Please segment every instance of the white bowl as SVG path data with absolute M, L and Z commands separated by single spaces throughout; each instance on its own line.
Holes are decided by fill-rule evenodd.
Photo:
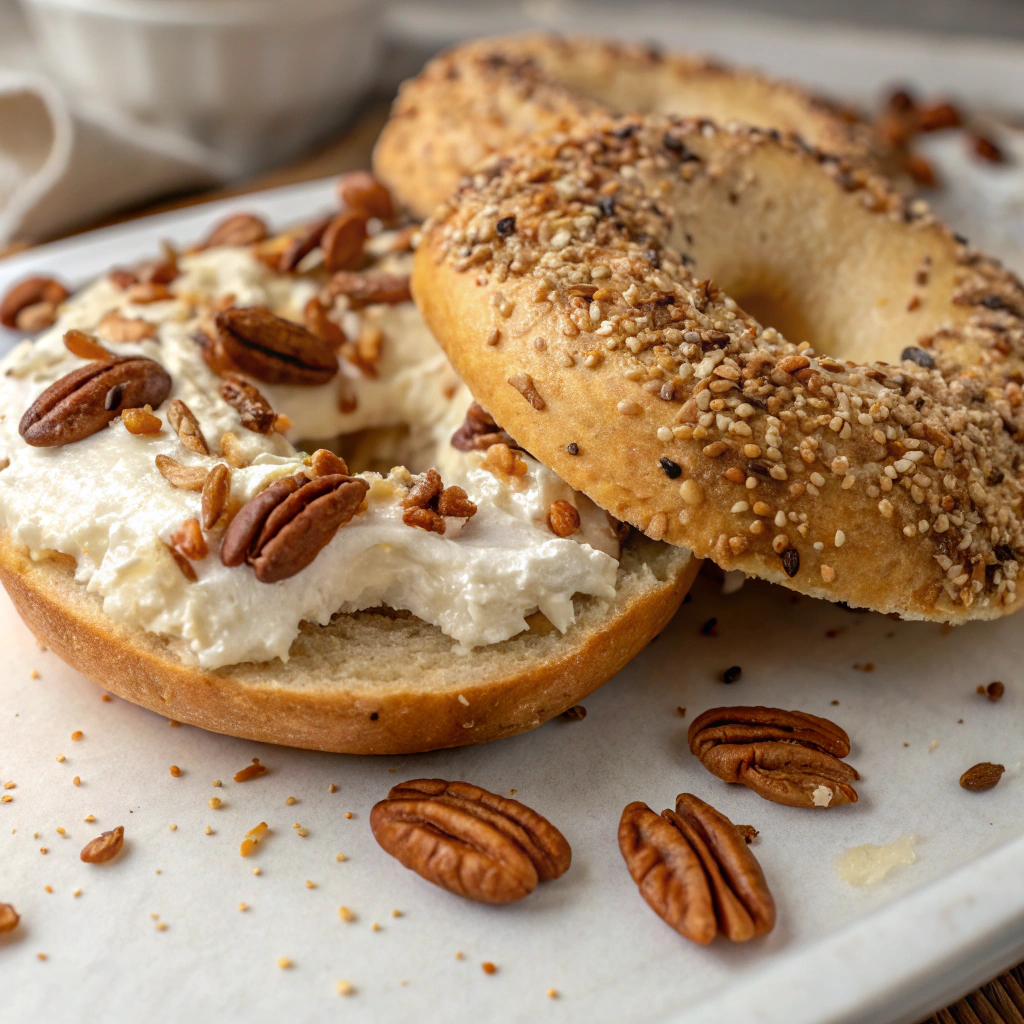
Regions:
M 374 79 L 379 48 L 379 4 L 369 0 L 21 0 L 34 36 L 53 75 L 73 97 L 185 135 L 219 153 L 234 173 L 257 170 L 296 152 L 341 123 Z

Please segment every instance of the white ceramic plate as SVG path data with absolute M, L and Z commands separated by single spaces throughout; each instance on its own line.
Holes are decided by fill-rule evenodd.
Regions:
M 246 1021 L 345 1019 L 361 1021 L 744 1021 L 795 1024 L 912 1022 L 1024 955 L 1024 821 L 1021 816 L 1024 703 L 1019 618 L 954 630 L 849 612 L 755 582 L 729 598 L 703 580 L 664 635 L 588 702 L 584 722 L 556 721 L 523 736 L 478 748 L 394 758 L 356 758 L 269 747 L 182 727 L 122 701 L 101 702 L 99 690 L 36 646 L 6 599 L 0 597 L 0 781 L 14 780 L 13 801 L 0 806 L 0 898 L 19 907 L 23 925 L 0 942 L 5 1021 L 140 1019 Z M 375 846 L 367 813 L 395 782 L 418 776 L 466 778 L 498 792 L 511 790 L 563 828 L 574 849 L 572 870 L 518 905 L 493 909 L 460 901 L 418 879 Z M 672 932 L 643 903 L 616 850 L 616 825 L 623 805 L 640 798 L 660 811 L 682 791 L 694 792 L 762 833 L 754 848 L 779 903 L 779 925 L 768 938 L 742 946 L 695 947 Z M 739 703 L 797 708 L 834 719 L 851 733 L 861 803 L 818 813 L 776 806 L 711 777 L 686 750 L 686 726 L 704 708 Z M 153 251 L 162 237 L 186 244 L 231 210 L 254 210 L 280 226 L 332 206 L 331 182 L 316 182 L 135 222 L 36 250 L 0 263 L 0 292 L 27 272 L 50 271 L 74 283 Z M 832 859 L 852 845 L 889 842 L 910 831 L 919 836 L 918 860 L 870 890 L 851 889 L 835 875 Z M 128 838 L 124 855 L 104 869 L 82 864 L 76 855 L 87 839 L 120 823 Z M 956 784 L 961 772 L 981 759 L 1002 762 L 1008 770 L 996 790 L 969 794 Z M 239 858 L 241 836 L 262 819 L 274 830 L 253 859 Z M 255 756 L 271 768 L 267 776 L 239 786 L 230 778 Z M 998 678 L 1008 686 L 998 705 L 976 694 L 975 686 Z M 741 681 L 726 687 L 718 674 L 733 663 L 743 668 Z M 717 616 L 718 637 L 704 637 L 699 626 Z M 334 990 L 340 978 L 357 990 L 344 1000 Z M 358 915 L 351 924 L 339 920 L 340 904 Z

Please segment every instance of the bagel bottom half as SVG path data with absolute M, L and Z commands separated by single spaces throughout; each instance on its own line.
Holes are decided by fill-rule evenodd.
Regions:
M 439 629 L 411 616 L 381 611 L 337 616 L 327 627 L 303 624 L 288 662 L 244 663 L 212 671 L 183 663 L 160 636 L 114 622 L 73 577 L 73 561 L 65 556 L 34 562 L 4 534 L 0 534 L 0 580 L 35 637 L 85 676 L 115 694 L 172 719 L 222 733 L 264 742 L 343 753 L 401 754 L 484 742 L 529 730 L 559 714 L 601 686 L 643 648 L 672 619 L 700 565 L 690 552 L 633 534 L 622 550 L 614 601 L 576 596 L 576 623 L 565 633 L 536 627 L 497 644 L 459 654 Z

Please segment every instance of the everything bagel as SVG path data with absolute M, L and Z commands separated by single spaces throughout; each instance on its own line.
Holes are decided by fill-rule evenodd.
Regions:
M 742 122 L 801 137 L 810 145 L 876 168 L 895 167 L 893 153 L 871 128 L 853 115 L 791 84 L 740 69 L 725 68 L 699 55 L 667 54 L 650 47 L 598 39 L 538 34 L 472 41 L 442 53 L 402 87 L 374 153 L 375 172 L 413 214 L 423 219 L 453 192 L 461 179 L 490 154 L 499 153 L 528 139 L 576 129 L 584 119 L 631 113 L 704 116 L 723 124 Z
M 1022 374 L 1024 293 L 1018 280 L 936 222 L 925 204 L 896 195 L 883 179 L 775 133 L 696 120 L 630 117 L 496 159 L 433 216 L 417 254 L 412 290 L 429 325 L 475 396 L 516 439 L 567 481 L 626 522 L 720 563 L 812 595 L 914 618 L 950 621 L 998 617 L 1017 608 L 1016 578 L 1022 551 Z

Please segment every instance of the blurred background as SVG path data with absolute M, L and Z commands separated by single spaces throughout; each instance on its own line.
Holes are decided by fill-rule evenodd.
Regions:
M 603 34 L 703 52 L 799 81 L 869 111 L 892 86 L 908 84 L 924 95 L 947 95 L 1012 124 L 1024 120 L 1024 1 L 1008 0 L 721 0 L 715 3 L 594 0 L 408 0 L 0 0 L 0 254 L 159 203 L 335 173 L 365 160 L 395 88 L 436 50 L 459 39 L 528 29 Z

